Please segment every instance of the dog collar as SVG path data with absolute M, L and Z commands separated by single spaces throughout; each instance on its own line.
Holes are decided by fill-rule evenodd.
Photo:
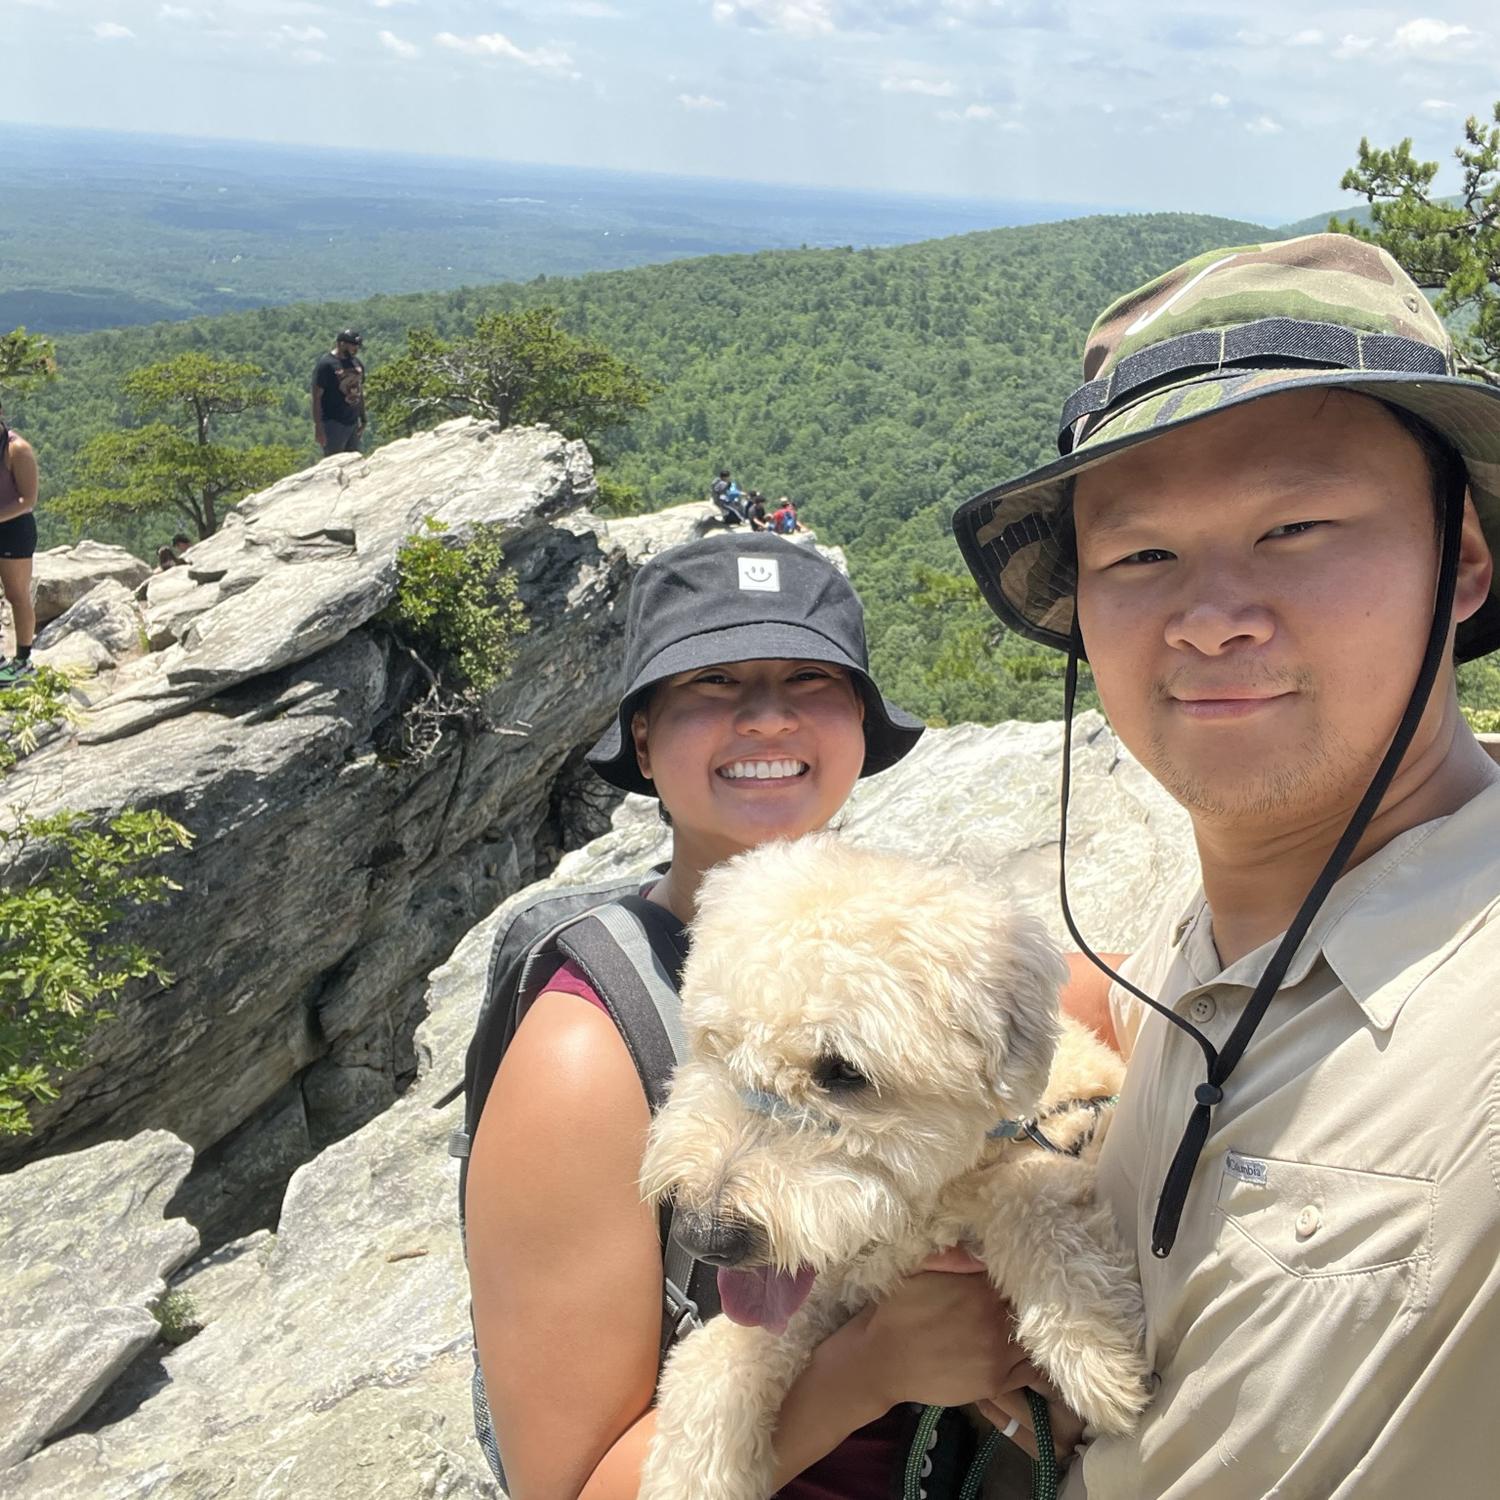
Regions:
M 775 1118 L 797 1125 L 811 1125 L 828 1134 L 835 1134 L 839 1129 L 839 1123 L 831 1117 L 808 1107 L 795 1105 L 775 1093 L 763 1090 L 742 1089 L 738 1092 L 742 1104 L 753 1113 Z
M 1011 1139 L 1028 1138 L 1043 1149 L 1059 1154 L 1078 1155 L 1093 1133 L 1092 1129 L 1071 1151 L 1058 1146 L 1045 1135 L 1040 1126 L 1040 1119 L 1050 1118 L 1081 1106 L 1091 1108 L 1097 1118 L 1103 1111 L 1118 1102 L 1118 1095 L 1069 1101 L 1039 1118 L 1035 1117 L 1023 1120 L 1003 1120 L 986 1132 L 987 1139 Z

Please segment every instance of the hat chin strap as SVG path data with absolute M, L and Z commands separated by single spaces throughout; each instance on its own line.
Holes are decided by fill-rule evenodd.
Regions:
M 1163 1185 L 1152 1229 L 1152 1255 L 1167 1258 L 1174 1245 L 1187 1195 L 1210 1129 L 1213 1107 L 1224 1098 L 1224 1086 L 1242 1057 L 1278 989 L 1305 934 L 1375 814 L 1405 754 L 1429 699 L 1445 652 L 1457 582 L 1463 502 L 1461 493 L 1449 496 L 1445 506 L 1433 618 L 1422 662 L 1409 700 L 1381 764 L 1339 840 L 1278 945 L 1223 1049 L 1218 1049 L 1187 1020 L 1119 975 L 1094 952 L 1080 934 L 1068 904 L 1066 870 L 1068 814 L 1071 783 L 1071 742 L 1082 641 L 1075 604 L 1065 683 L 1065 724 L 1060 799 L 1060 899 L 1065 925 L 1082 953 L 1115 982 L 1192 1038 L 1204 1055 L 1207 1076 L 1195 1091 L 1195 1102 Z

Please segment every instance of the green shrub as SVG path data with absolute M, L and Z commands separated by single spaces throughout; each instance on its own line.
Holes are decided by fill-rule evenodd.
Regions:
M 387 617 L 408 634 L 417 648 L 438 656 L 440 667 L 451 670 L 462 687 L 482 694 L 502 679 L 514 664 L 516 638 L 530 629 L 523 604 L 517 595 L 515 576 L 505 568 L 500 527 L 479 525 L 467 541 L 456 544 L 446 538 L 446 523 L 426 517 L 423 531 L 408 538 L 398 553 L 398 590 Z
M 159 1338 L 170 1345 L 182 1345 L 202 1330 L 201 1315 L 191 1294 L 182 1289 L 170 1289 L 160 1298 L 152 1311 L 159 1325 Z
M 1500 734 L 1500 708 L 1476 709 L 1464 708 L 1464 712 L 1474 732 L 1482 734 Z
M 23 1134 L 31 1128 L 30 1105 L 57 1097 L 56 1078 L 84 1062 L 84 1042 L 129 981 L 151 976 L 164 983 L 170 980 L 156 955 L 139 944 L 110 940 L 109 932 L 130 907 L 163 900 L 176 884 L 146 867 L 164 852 L 191 842 L 187 830 L 160 812 L 127 810 L 99 827 L 73 811 L 0 823 L 0 1135 Z M 38 731 L 49 723 L 71 717 L 65 677 L 42 667 L 34 678 L 0 691 L 0 778 L 35 746 Z

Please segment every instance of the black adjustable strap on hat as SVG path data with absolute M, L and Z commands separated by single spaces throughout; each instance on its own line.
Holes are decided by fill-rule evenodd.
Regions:
M 1195 1104 L 1163 1184 L 1152 1231 L 1152 1254 L 1163 1259 L 1172 1251 L 1191 1182 L 1209 1133 L 1213 1106 L 1222 1100 L 1226 1082 L 1243 1055 L 1281 983 L 1304 936 L 1378 808 L 1415 733 L 1443 659 L 1456 588 L 1463 505 L 1461 496 L 1446 499 L 1433 621 L 1413 691 L 1384 758 L 1333 851 L 1282 938 L 1223 1048 L 1218 1050 L 1196 1027 L 1111 969 L 1084 941 L 1071 914 L 1066 889 L 1067 820 L 1071 781 L 1071 736 L 1082 642 L 1075 607 L 1065 683 L 1065 719 L 1061 790 L 1060 847 L 1060 896 L 1065 925 L 1082 953 L 1109 977 L 1192 1038 L 1204 1054 L 1208 1077 L 1195 1091 Z
M 1080 386 L 1064 403 L 1058 437 L 1059 452 L 1065 456 L 1073 450 L 1081 434 L 1076 424 L 1117 406 L 1146 388 L 1191 373 L 1203 375 L 1226 369 L 1239 373 L 1292 363 L 1325 368 L 1439 375 L 1452 374 L 1444 350 L 1410 337 L 1357 331 L 1341 324 L 1286 318 L 1268 318 L 1227 328 L 1192 331 L 1149 346 L 1119 362 L 1109 374 Z

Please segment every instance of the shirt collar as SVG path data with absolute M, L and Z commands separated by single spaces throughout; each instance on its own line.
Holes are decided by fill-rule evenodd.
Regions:
M 1323 957 L 1374 1027 L 1387 1030 L 1418 986 L 1445 961 L 1500 898 L 1500 786 L 1488 787 L 1456 812 L 1405 831 L 1336 882 L 1298 948 L 1281 986 L 1284 991 L 1302 982 Z M 1213 943 L 1211 916 L 1201 891 L 1195 908 L 1185 915 L 1178 946 L 1196 985 L 1223 984 L 1254 988 L 1275 951 L 1279 936 L 1223 969 Z

